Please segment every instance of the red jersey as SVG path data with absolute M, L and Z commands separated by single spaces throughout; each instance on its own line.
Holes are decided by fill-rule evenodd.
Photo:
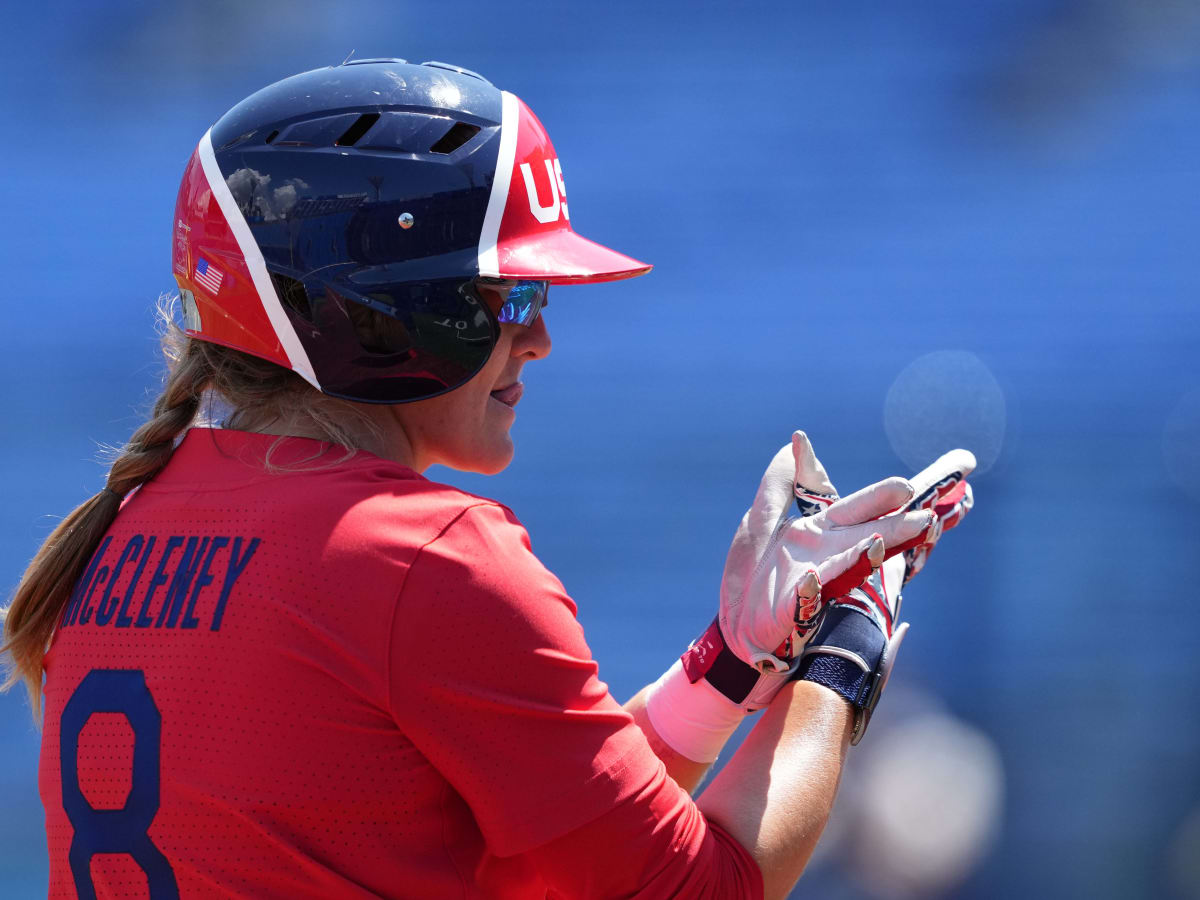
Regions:
M 52 897 L 287 897 L 521 898 L 606 896 L 726 898 L 761 895 L 761 874 L 745 850 L 701 815 L 687 794 L 671 780 L 637 727 L 599 679 L 569 596 L 533 554 L 525 531 L 506 507 L 424 478 L 397 464 L 313 441 L 193 428 L 162 472 L 128 498 L 76 587 L 46 659 L 45 717 L 40 772 L 48 835 Z

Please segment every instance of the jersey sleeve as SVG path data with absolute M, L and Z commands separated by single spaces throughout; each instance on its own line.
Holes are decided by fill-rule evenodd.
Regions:
M 510 512 L 496 504 L 471 507 L 418 553 L 402 586 L 392 626 L 389 681 L 392 716 L 416 747 L 464 799 L 490 848 L 498 857 L 526 853 L 555 892 L 564 896 L 695 897 L 761 897 L 761 877 L 755 863 L 737 843 L 706 821 L 689 796 L 668 775 L 630 715 L 612 697 L 599 677 L 572 602 L 557 579 L 533 555 L 526 533 Z
M 572 602 L 557 579 L 533 555 L 526 532 L 506 508 L 485 503 L 468 509 L 417 555 L 402 586 L 394 614 L 388 676 L 392 714 L 399 727 L 467 803 L 493 853 L 512 856 L 565 833 L 619 803 L 647 777 L 655 759 L 636 726 L 600 680 Z
M 528 856 L 549 887 L 550 900 L 621 897 L 637 900 L 762 900 L 764 888 L 760 869 L 748 852 L 719 826 L 706 820 L 691 798 L 664 771 L 641 791 L 576 830 L 529 852 Z

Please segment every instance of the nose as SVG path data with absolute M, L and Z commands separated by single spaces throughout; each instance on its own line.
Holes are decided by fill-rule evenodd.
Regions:
M 544 311 L 531 326 L 515 325 L 505 327 L 513 327 L 514 333 L 511 348 L 511 356 L 527 361 L 540 360 L 548 356 L 552 348 L 552 342 L 546 324 Z

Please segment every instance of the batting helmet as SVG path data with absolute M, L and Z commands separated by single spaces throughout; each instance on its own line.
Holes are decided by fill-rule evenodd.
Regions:
M 172 259 L 188 335 L 241 350 L 293 370 L 324 393 L 359 401 L 391 404 L 433 396 L 463 384 L 486 363 L 499 333 L 497 318 L 475 288 L 477 278 L 581 284 L 643 275 L 651 267 L 583 238 L 571 229 L 561 166 L 542 124 L 522 101 L 471 71 L 441 63 L 381 59 L 353 61 L 296 75 L 260 90 L 231 109 L 203 136 L 186 169 L 177 200 Z

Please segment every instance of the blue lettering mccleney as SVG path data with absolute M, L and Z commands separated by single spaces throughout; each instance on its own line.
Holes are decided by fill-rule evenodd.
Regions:
M 79 619 L 79 624 L 87 624 L 91 618 L 93 611 L 92 600 L 92 596 L 97 587 L 105 583 L 108 577 L 110 571 L 110 567 L 106 565 L 100 567 L 96 574 L 94 579 L 88 589 L 81 608 Z
M 124 567 L 131 557 L 140 551 L 142 540 L 140 534 L 127 542 L 120 555 L 112 573 L 95 614 L 95 621 L 98 626 L 106 626 L 115 614 L 120 598 L 114 593 L 114 589 Z
M 104 538 L 73 590 L 61 619 L 62 627 L 93 624 L 99 627 L 197 629 L 205 614 L 201 611 L 211 606 L 210 631 L 220 630 L 228 602 L 238 581 L 251 562 L 261 542 L 260 538 L 194 535 L 149 536 L 135 533 L 124 543 L 115 559 L 106 556 L 113 548 L 111 536 Z M 145 572 L 151 571 L 135 617 L 132 609 Z
M 226 604 L 236 581 L 245 569 L 254 555 L 260 543 L 260 539 L 256 537 L 249 542 L 244 554 L 239 557 L 244 539 L 238 536 L 234 541 L 230 559 L 221 593 L 214 612 L 210 630 L 215 631 L 219 630 L 222 622 Z
M 155 623 L 155 627 L 161 627 L 165 621 L 168 628 L 176 627 L 189 590 L 210 540 L 207 536 L 202 539 L 193 536 L 188 538 L 180 561 L 176 569 L 157 619 Z
M 172 553 L 185 542 L 182 536 L 171 536 L 167 541 L 161 558 L 149 585 L 134 625 L 138 628 L 145 628 L 153 624 L 153 620 L 149 613 L 151 603 L 158 588 L 168 582 L 170 575 L 167 571 L 166 567 Z
M 131 540 L 131 544 L 136 541 L 140 549 L 145 542 L 145 548 L 140 557 L 137 567 L 123 598 L 116 620 L 116 627 L 127 628 L 133 623 L 133 619 L 127 613 L 146 564 L 153 550 L 156 538 L 152 535 L 146 543 L 142 535 L 136 535 Z
M 228 545 L 230 538 L 217 536 L 212 538 L 207 555 L 197 577 L 181 624 L 183 628 L 196 628 L 199 624 L 199 620 L 194 616 L 194 612 L 197 600 L 202 590 L 213 582 L 215 576 L 210 572 L 210 568 L 217 551 Z

